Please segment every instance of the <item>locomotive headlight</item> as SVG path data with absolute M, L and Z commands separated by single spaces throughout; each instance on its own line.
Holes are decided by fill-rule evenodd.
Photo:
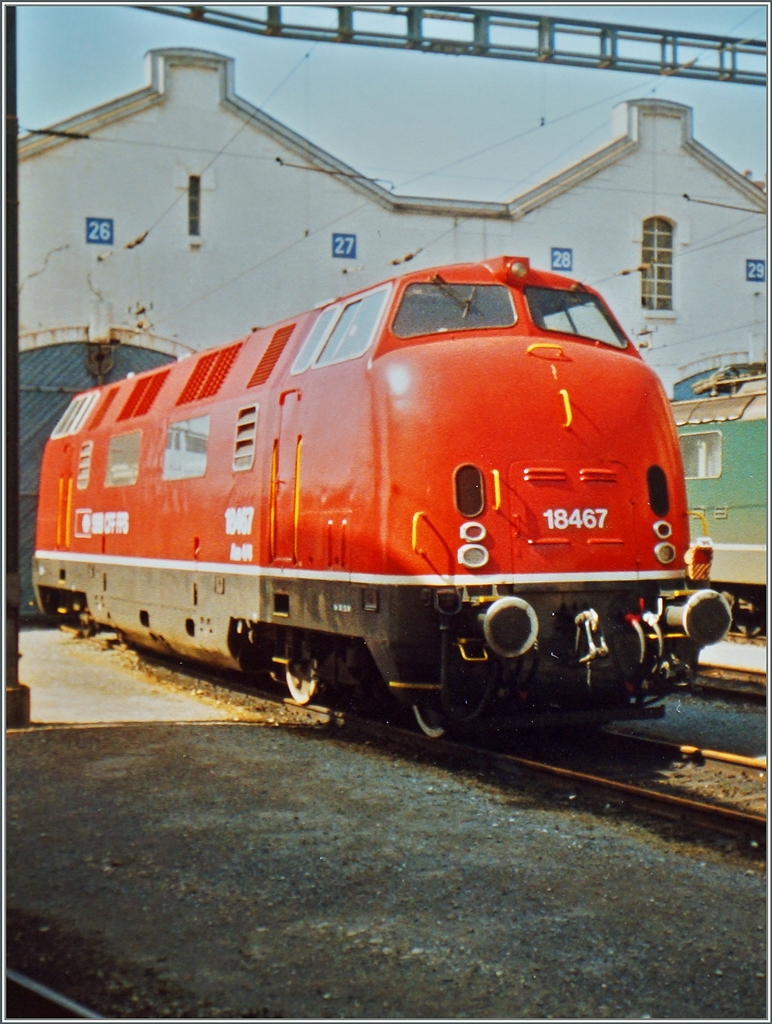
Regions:
M 668 564 L 674 561 L 676 554 L 676 549 L 671 543 L 663 542 L 655 546 L 654 551 L 655 555 L 659 562 L 663 564 Z
M 664 540 L 670 537 L 672 533 L 672 527 L 666 520 L 660 519 L 653 524 L 653 530 L 655 534 L 659 539 Z
M 487 564 L 489 557 L 489 552 L 482 544 L 468 543 L 463 545 L 458 549 L 457 556 L 459 563 L 470 569 L 475 569 L 480 568 Z
M 524 262 L 518 260 L 513 262 L 510 266 L 509 271 L 512 276 L 517 279 L 522 279 L 528 274 L 528 265 Z
M 463 523 L 460 529 L 460 536 L 462 540 L 472 544 L 481 542 L 486 537 L 486 530 L 482 523 L 471 521 Z

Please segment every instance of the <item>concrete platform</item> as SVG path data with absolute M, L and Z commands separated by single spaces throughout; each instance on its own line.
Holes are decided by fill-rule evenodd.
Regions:
M 767 650 L 766 645 L 737 643 L 729 641 L 723 641 L 704 648 L 701 653 L 700 660 L 700 665 L 706 667 L 727 669 L 766 675 L 766 669 Z
M 136 656 L 129 650 L 110 649 L 104 650 L 85 644 L 69 632 L 47 628 L 22 628 L 19 640 L 21 658 L 19 672 L 20 680 L 31 689 L 31 719 L 34 724 L 94 724 L 98 723 L 200 721 L 233 720 L 233 712 L 159 684 L 135 667 Z

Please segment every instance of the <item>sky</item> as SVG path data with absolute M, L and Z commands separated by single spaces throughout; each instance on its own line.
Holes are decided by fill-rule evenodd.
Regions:
M 692 106 L 695 138 L 740 172 L 749 169 L 756 180 L 766 176 L 768 107 L 766 88 L 592 69 L 269 38 L 182 20 L 121 5 L 20 4 L 17 9 L 18 112 L 21 129 L 43 128 L 145 86 L 144 53 L 153 48 L 185 45 L 234 56 L 236 92 L 281 122 L 397 194 L 494 201 L 506 201 L 610 142 L 612 108 L 626 99 L 655 96 Z M 616 23 L 766 40 L 768 4 L 700 4 L 510 5 L 506 9 Z M 244 15 L 261 16 L 264 8 L 226 5 Z

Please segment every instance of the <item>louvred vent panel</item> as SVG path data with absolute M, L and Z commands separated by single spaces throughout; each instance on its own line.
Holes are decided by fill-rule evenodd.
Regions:
M 117 420 L 121 421 L 145 414 L 149 411 L 171 370 L 167 369 L 160 372 L 138 380 L 117 418 Z
M 296 325 L 292 324 L 277 329 L 247 384 L 248 388 L 265 383 L 269 378 L 288 341 L 292 334 Z
M 114 387 L 109 390 L 105 396 L 101 404 L 98 408 L 94 419 L 91 425 L 90 429 L 96 429 L 101 423 L 119 391 L 119 387 Z
M 224 349 L 206 354 L 199 359 L 190 377 L 176 403 L 177 406 L 205 398 L 212 397 L 219 391 L 239 353 L 242 343 L 238 343 Z

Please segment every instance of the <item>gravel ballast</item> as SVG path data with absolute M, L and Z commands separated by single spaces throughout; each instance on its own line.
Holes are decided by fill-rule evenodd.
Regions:
M 611 810 L 606 816 L 516 785 L 503 790 L 470 773 L 408 759 L 376 744 L 341 739 L 330 727 L 265 723 L 138 723 L 122 726 L 28 730 L 7 736 L 7 963 L 106 1015 L 128 1017 L 661 1017 L 766 1018 L 766 881 L 760 864 L 723 848 L 671 840 Z

